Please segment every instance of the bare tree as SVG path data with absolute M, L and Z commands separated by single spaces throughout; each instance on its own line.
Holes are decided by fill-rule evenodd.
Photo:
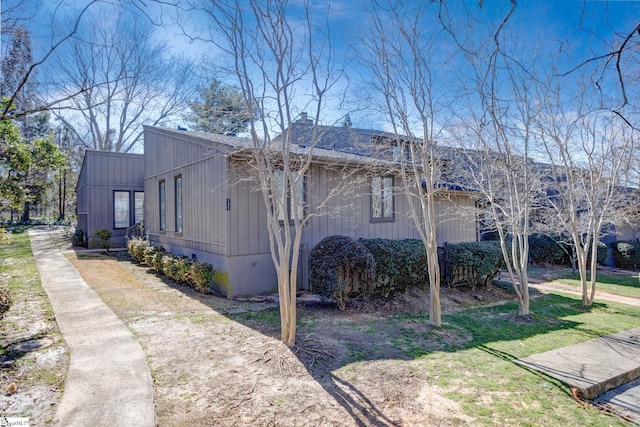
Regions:
M 538 117 L 539 136 L 548 155 L 549 167 L 548 205 L 559 229 L 570 235 L 575 249 L 582 288 L 582 302 L 585 307 L 591 306 L 594 300 L 596 286 L 597 246 L 605 226 L 615 224 L 617 215 L 624 212 L 627 171 L 633 165 L 634 150 L 637 145 L 635 131 L 618 115 L 592 106 L 589 100 L 598 99 L 582 87 L 578 96 L 568 99 L 562 96 L 567 92 L 566 85 L 559 84 L 554 88 L 550 88 L 542 99 L 546 112 Z
M 194 87 L 189 71 L 189 62 L 183 58 L 170 58 L 165 44 L 155 42 L 153 35 L 154 28 L 151 23 L 115 6 L 104 6 L 88 16 L 74 38 L 68 41 L 56 58 L 57 78 L 61 82 L 56 91 L 69 100 L 56 106 L 56 115 L 89 148 L 106 151 L 129 152 L 142 140 L 142 124 L 161 125 L 180 117 L 188 107 L 187 102 L 192 98 Z
M 373 86 L 381 94 L 383 112 L 387 117 L 396 136 L 395 147 L 402 180 L 400 187 L 407 196 L 410 209 L 409 213 L 414 222 L 426 250 L 429 276 L 430 299 L 429 322 L 436 326 L 441 326 L 440 288 L 440 272 L 438 260 L 438 253 L 436 204 L 443 190 L 441 186 L 442 164 L 437 145 L 444 124 L 442 120 L 444 116 L 446 83 L 439 73 L 444 71 L 447 58 L 442 58 L 439 49 L 443 40 L 441 27 L 425 26 L 425 22 L 433 19 L 437 10 L 433 4 L 421 2 L 413 7 L 402 7 L 394 2 L 380 1 L 370 12 L 370 33 L 363 41 L 367 48 L 369 56 L 363 58 L 373 77 Z
M 9 100 L 0 111 L 0 120 L 21 118 L 31 114 L 45 111 L 68 99 L 68 94 L 46 99 L 42 97 L 36 100 L 32 100 L 29 105 L 23 105 L 19 108 L 14 108 L 14 101 L 24 93 L 25 89 L 34 84 L 37 71 L 50 63 L 51 59 L 61 47 L 76 34 L 84 17 L 99 0 L 91 0 L 81 8 L 64 31 L 50 34 L 49 44 L 38 57 L 30 61 L 28 67 L 20 70 L 12 79 L 9 92 L 2 92 Z M 3 43 L 9 37 L 15 37 L 22 27 L 34 21 L 36 14 L 36 10 L 28 5 L 21 2 L 16 3 L 4 2 L 2 6 L 2 31 Z M 54 21 L 57 15 L 57 10 L 51 17 L 51 28 L 55 27 Z M 83 86 L 76 95 L 87 89 Z
M 612 36 L 610 40 L 600 39 L 604 47 L 596 53 L 560 74 L 563 77 L 573 78 L 583 70 L 587 70 L 592 73 L 592 81 L 600 97 L 608 98 L 608 102 L 602 106 L 617 115 L 629 126 L 638 129 L 633 116 L 637 113 L 640 106 L 635 101 L 638 95 L 635 75 L 640 61 L 638 54 L 638 47 L 640 47 L 640 21 L 637 20 L 629 23 L 627 28 L 611 28 Z M 593 35 L 590 30 L 582 29 L 582 18 L 576 33 L 586 32 Z M 585 2 L 582 6 L 582 17 L 584 14 Z M 609 16 L 605 16 L 605 21 L 609 23 Z M 606 14 L 610 13 L 607 4 Z
M 321 20 L 325 11 L 306 2 L 291 4 L 285 0 L 257 1 L 231 1 L 192 2 L 193 10 L 208 15 L 211 23 L 210 34 L 197 36 L 212 42 L 221 53 L 218 57 L 229 61 L 226 71 L 236 78 L 250 117 L 249 132 L 252 143 L 251 155 L 258 183 L 266 208 L 271 257 L 277 273 L 282 335 L 282 341 L 290 347 L 296 344 L 296 309 L 297 273 L 303 228 L 311 217 L 326 209 L 328 199 L 305 203 L 304 192 L 305 175 L 310 172 L 316 145 L 322 136 L 322 127 L 318 126 L 332 90 L 341 77 L 341 71 L 335 67 L 334 56 L 330 43 L 330 33 L 317 31 L 316 24 L 327 30 L 326 22 Z M 294 147 L 293 123 L 301 115 L 304 128 L 305 155 Z M 327 198 L 333 197 L 350 184 L 349 180 L 339 180 Z M 296 20 L 290 15 L 297 9 Z M 309 119 L 304 111 L 311 111 Z
M 537 174 L 533 163 L 534 145 L 533 121 L 539 111 L 533 97 L 538 88 L 534 65 L 540 60 L 538 51 L 519 42 L 517 35 L 508 28 L 509 19 L 516 7 L 516 2 L 512 1 L 511 7 L 499 21 L 483 36 L 476 31 L 473 35 L 450 22 L 445 9 L 441 9 L 441 20 L 464 58 L 467 72 L 461 79 L 461 95 L 455 104 L 465 106 L 455 113 L 457 121 L 450 134 L 463 149 L 452 173 L 460 182 L 464 182 L 478 194 L 479 215 L 484 216 L 491 228 L 498 236 L 509 279 L 518 298 L 518 315 L 530 315 L 528 280 L 529 236 L 532 231 L 532 215 L 542 194 Z

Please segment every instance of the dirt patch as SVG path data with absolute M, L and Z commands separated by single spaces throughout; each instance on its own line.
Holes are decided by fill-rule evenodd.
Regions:
M 24 265 L 13 265 L 17 270 L 8 267 L 16 260 L 4 259 L 2 267 L 4 271 L 11 270 L 10 274 L 3 274 L 1 279 L 7 283 L 14 281 L 10 288 L 12 303 L 0 321 L 0 414 L 7 416 L 24 417 L 30 420 L 31 425 L 47 425 L 53 421 L 57 405 L 62 395 L 69 359 L 67 347 L 59 333 L 46 294 L 36 279 L 28 277 L 37 275 L 36 271 L 25 274 Z
M 122 259 L 106 258 L 100 254 L 67 254 L 84 278 L 137 336 L 146 352 L 154 381 L 156 412 L 159 426 L 245 425 L 264 426 L 276 425 L 299 426 L 316 425 L 336 426 L 355 425 L 474 425 L 474 420 L 465 415 L 459 404 L 447 398 L 434 386 L 427 386 L 423 379 L 429 375 L 415 358 L 424 352 L 438 351 L 453 344 L 463 345 L 471 339 L 468 333 L 451 328 L 436 329 L 425 323 L 423 315 L 428 304 L 428 291 L 415 289 L 387 300 L 355 301 L 342 311 L 327 303 L 302 295 L 298 312 L 298 346 L 290 350 L 279 341 L 279 316 L 274 295 L 233 300 L 214 295 L 203 295 Z M 503 301 L 511 296 L 498 289 L 474 289 L 443 289 L 442 305 L 445 313 L 476 305 Z

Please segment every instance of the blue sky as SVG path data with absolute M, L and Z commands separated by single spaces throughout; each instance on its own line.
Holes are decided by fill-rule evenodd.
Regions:
M 510 28 L 527 43 L 542 45 L 551 52 L 562 52 L 560 63 L 555 64 L 562 71 L 566 71 L 588 59 L 605 53 L 635 26 L 640 18 L 640 1 L 605 1 L 561 0 L 551 1 L 519 0 L 517 8 L 509 23 Z M 36 60 L 60 33 L 51 22 L 59 22 L 86 4 L 88 0 L 2 0 L 3 10 L 7 10 L 13 5 L 20 3 L 29 16 L 28 22 L 33 34 Z M 331 2 L 329 20 L 338 55 L 349 60 L 353 53 L 350 49 L 357 49 L 357 39 L 367 28 L 367 19 L 364 10 L 370 1 L 337 0 Z M 151 0 L 128 0 L 128 3 L 135 3 L 152 16 L 156 18 L 162 17 L 162 25 L 157 26 L 157 38 L 167 42 L 176 54 L 185 54 L 199 60 L 213 49 L 209 46 L 191 42 L 181 37 L 179 28 L 173 23 L 175 15 L 199 28 L 207 22 L 205 18 L 178 12 Z M 510 0 L 484 0 L 481 10 L 479 6 L 480 0 L 466 1 L 450 0 L 448 4 L 454 14 L 461 12 L 463 3 L 478 20 L 477 31 L 485 34 L 495 27 L 511 6 Z M 368 115 L 364 113 L 361 118 L 363 126 L 373 126 L 375 123 L 366 123 Z M 315 1 L 315 7 L 325 8 L 328 3 Z M 437 24 L 425 21 L 425 25 Z M 300 15 L 289 18 L 299 19 Z

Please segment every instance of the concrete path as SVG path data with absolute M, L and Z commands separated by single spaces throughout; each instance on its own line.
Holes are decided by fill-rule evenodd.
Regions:
M 61 426 L 156 426 L 152 380 L 144 352 L 131 332 L 86 283 L 72 265 L 56 248 L 49 233 L 41 229 L 31 229 L 29 233 L 32 249 L 42 280 L 42 284 L 50 299 L 59 329 L 71 352 L 70 366 L 63 396 L 55 416 L 54 423 Z
M 634 382 L 640 375 L 640 327 L 597 338 L 565 347 L 530 356 L 515 362 L 553 377 L 578 390 L 581 397 L 590 400 L 597 398 L 596 402 L 607 403 L 622 409 L 623 415 L 635 422 L 640 422 L 640 382 Z
M 605 392 L 640 377 L 640 327 L 597 338 L 565 347 L 530 356 L 517 361 L 518 363 L 543 372 L 577 389 L 583 398 L 592 399 Z

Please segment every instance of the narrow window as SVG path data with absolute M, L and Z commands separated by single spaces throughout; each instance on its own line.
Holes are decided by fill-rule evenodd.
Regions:
M 122 228 L 126 228 L 130 226 L 130 195 L 128 191 L 114 191 L 114 229 Z
M 371 221 L 394 221 L 393 186 L 393 177 L 387 176 L 385 177 L 373 177 L 371 185 L 371 195 L 372 199 L 371 206 Z
M 163 180 L 159 182 L 159 215 L 160 213 L 159 222 L 159 227 L 161 231 L 166 230 L 166 214 L 165 181 Z
M 134 223 L 139 223 L 143 221 L 144 217 L 143 218 L 144 212 L 144 192 L 134 192 Z
M 283 223 L 285 219 L 285 208 L 288 215 L 289 223 L 292 224 L 295 219 L 302 220 L 304 216 L 306 199 L 305 188 L 305 176 L 299 176 L 298 172 L 292 172 L 292 177 L 295 181 L 294 186 L 290 187 L 286 186 L 286 178 L 283 170 L 277 170 L 275 174 L 274 188 L 275 192 L 274 197 L 274 207 L 277 219 Z
M 175 187 L 175 231 L 178 233 L 182 233 L 183 229 L 182 212 L 182 177 L 177 175 L 174 179 Z

